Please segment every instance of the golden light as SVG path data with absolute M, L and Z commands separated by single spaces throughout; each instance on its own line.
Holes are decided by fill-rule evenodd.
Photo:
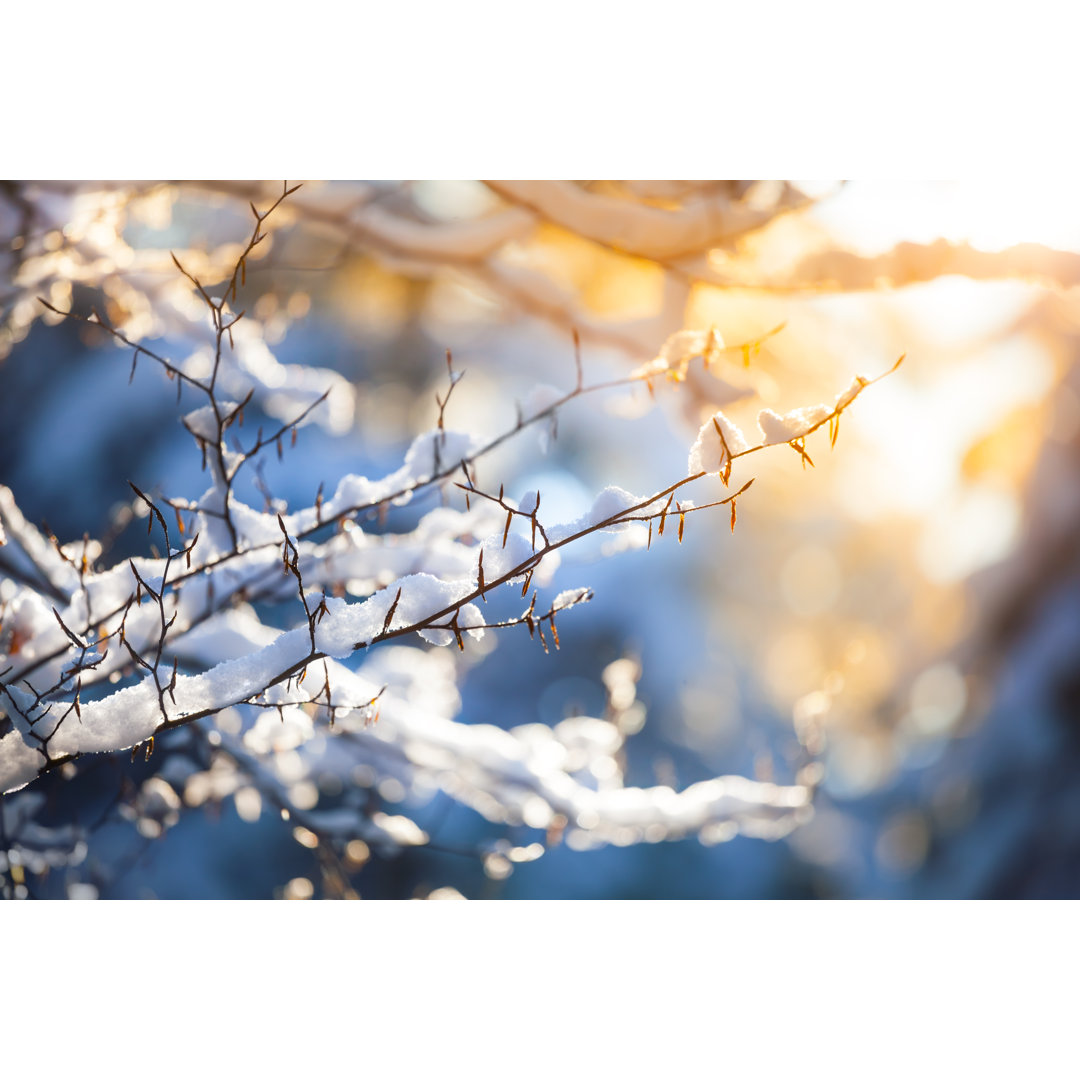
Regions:
M 902 242 L 929 243 L 941 238 L 958 243 L 969 243 L 982 250 L 999 250 L 1021 243 L 1037 243 L 1060 249 L 1080 251 L 1080 222 L 1066 210 L 1075 200 L 1075 185 L 1066 181 L 1041 179 L 1034 181 L 997 180 L 961 181 L 851 181 L 815 213 L 846 248 L 872 255 Z M 826 185 L 816 184 L 819 191 Z
M 576 518 L 606 482 L 652 491 L 681 478 L 694 432 L 721 408 L 752 457 L 729 453 L 723 478 L 694 476 L 698 506 L 756 481 L 731 521 L 692 515 L 684 548 L 681 516 L 653 563 L 676 552 L 683 570 L 650 596 L 610 631 L 644 639 L 642 663 L 656 670 L 661 638 L 668 644 L 670 716 L 637 696 L 637 661 L 598 662 L 620 734 L 633 735 L 654 715 L 690 750 L 746 750 L 782 782 L 822 783 L 830 796 L 856 798 L 878 790 L 973 729 L 990 678 L 975 663 L 989 608 L 1039 526 L 1055 483 L 1069 497 L 1076 469 L 1045 475 L 1080 432 L 1080 384 L 1074 374 L 1080 319 L 1073 280 L 1059 269 L 1080 247 L 1071 186 L 1038 182 L 859 182 L 805 186 L 820 202 L 785 206 L 760 227 L 710 232 L 697 248 L 647 251 L 657 213 L 690 218 L 724 189 L 582 182 L 567 195 L 576 210 L 593 200 L 594 217 L 566 215 L 474 182 L 424 182 L 352 208 L 373 240 L 340 249 L 296 216 L 295 246 L 254 268 L 268 287 L 250 306 L 266 342 L 245 339 L 250 321 L 235 330 L 246 359 L 265 361 L 264 388 L 285 387 L 287 373 L 266 347 L 286 340 L 298 320 L 330 318 L 357 349 L 341 349 L 343 374 L 360 389 L 351 433 L 376 445 L 430 428 L 449 352 L 470 377 L 453 404 L 454 427 L 490 431 L 522 421 L 578 378 L 605 393 L 559 408 L 559 444 L 508 440 L 483 464 L 489 478 L 502 468 L 520 490 L 541 489 L 552 521 Z M 169 299 L 175 318 L 206 319 L 197 295 L 162 272 L 169 260 L 135 239 L 184 217 L 175 190 L 157 187 L 126 218 L 118 201 L 44 232 L 32 256 L 19 263 L 21 296 L 0 334 L 0 352 L 26 335 L 38 312 L 36 292 L 63 310 L 94 280 L 107 317 L 137 342 L 162 331 L 147 296 Z M 459 776 L 403 780 L 367 765 L 318 779 L 300 754 L 313 723 L 310 714 L 270 716 L 243 733 L 239 712 L 225 712 L 206 737 L 209 747 L 264 744 L 283 798 L 265 801 L 254 783 L 218 762 L 186 778 L 182 798 L 192 808 L 231 797 L 238 818 L 252 824 L 286 802 L 298 817 L 333 807 L 347 785 L 369 788 L 371 798 L 411 808 L 418 791 L 462 795 L 472 781 Z M 962 825 L 979 806 L 971 788 L 958 780 L 914 807 L 893 805 L 867 857 L 888 875 L 913 875 L 932 853 L 935 829 Z M 471 806 L 488 821 L 556 832 L 574 852 L 595 847 L 600 815 L 588 806 L 559 819 L 540 796 L 511 811 L 494 793 L 470 792 Z M 205 251 L 185 236 L 176 249 L 190 271 L 210 279 L 243 248 L 226 242 Z M 527 840 L 488 852 L 483 871 L 496 883 L 548 850 Z M 423 845 L 430 838 L 410 816 L 377 812 L 378 847 Z M 821 866 L 842 861 L 841 823 L 812 826 L 799 842 Z M 450 239 L 489 217 L 516 221 L 496 245 L 455 253 Z M 624 761 L 596 753 L 580 771 L 601 793 L 623 781 Z M 783 189 L 773 183 L 716 203 L 722 216 L 768 207 Z M 624 826 L 602 841 L 618 846 L 663 840 L 664 828 Z M 204 347 L 181 358 L 189 377 L 204 377 L 218 364 L 214 350 Z M 781 417 L 817 406 L 822 428 L 795 437 Z M 360 595 L 398 575 L 389 564 L 341 585 Z M 344 847 L 344 864 L 358 871 L 372 855 L 363 839 Z M 723 821 L 700 834 L 705 843 L 723 843 L 739 831 Z M 320 848 L 316 833 L 300 823 L 287 831 L 304 849 Z M 283 894 L 310 899 L 315 884 L 295 877 Z M 470 652 L 470 664 L 494 646 L 494 634 Z M 630 228 L 607 228 L 630 203 Z

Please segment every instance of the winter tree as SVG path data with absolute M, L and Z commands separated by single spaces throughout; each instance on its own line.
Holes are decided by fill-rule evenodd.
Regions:
M 791 334 L 782 321 L 706 317 L 709 296 L 862 288 L 868 281 L 1015 274 L 1018 267 L 957 244 L 869 259 L 807 243 L 806 213 L 832 194 L 776 183 L 227 184 L 7 184 L 0 200 L 0 227 L 8 239 L 2 348 L 72 351 L 76 358 L 36 375 L 58 385 L 53 427 L 25 430 L 7 420 L 15 453 L 41 460 L 35 507 L 59 493 L 47 514 L 29 513 L 18 485 L 0 488 L 0 856 L 11 895 L 109 894 L 114 879 L 183 819 L 231 810 L 307 851 L 313 870 L 279 880 L 282 895 L 356 896 L 363 870 L 422 847 L 474 859 L 492 883 L 564 846 L 576 851 L 677 840 L 777 839 L 810 822 L 823 775 L 824 719 L 845 697 L 835 676 L 798 687 L 786 761 L 757 753 L 756 774 L 632 783 L 627 760 L 646 720 L 631 633 L 591 677 L 605 692 L 600 706 L 537 722 L 525 680 L 503 670 L 495 715 L 481 721 L 462 708 L 463 681 L 479 679 L 526 639 L 539 657 L 573 649 L 581 607 L 612 602 L 589 578 L 611 563 L 697 538 L 721 554 L 757 516 L 756 546 L 801 512 L 820 530 L 820 493 L 788 499 L 767 477 L 791 464 L 809 477 L 850 453 L 842 434 L 870 386 L 897 368 L 899 351 L 881 349 L 856 368 L 812 364 L 791 373 L 795 402 L 768 362 Z M 344 363 L 338 343 L 305 338 L 303 356 L 287 355 L 312 307 L 312 279 L 329 280 L 370 329 L 363 368 Z M 613 475 L 601 475 L 579 507 L 544 485 L 543 461 L 570 440 L 576 461 L 614 446 L 639 452 Z M 78 499 L 64 480 L 84 446 L 105 446 L 113 467 Z M 469 807 L 488 827 L 463 844 L 435 835 L 439 804 Z M 805 580 L 833 573 L 814 547 L 789 589 L 809 611 L 818 600 Z M 129 855 L 96 854 L 99 835 L 124 822 Z M 746 603 L 762 605 L 768 560 L 748 569 Z M 782 267 L 773 252 L 794 234 L 814 253 Z M 506 345 L 523 324 L 544 329 L 546 348 Z M 649 433 L 658 416 L 685 440 L 679 454 Z M 0 369 L 9 410 L 32 389 Z M 648 588 L 625 602 L 648 620 Z M 1032 257 L 1038 273 L 1067 274 L 1067 267 Z M 740 564 L 727 562 L 728 589 L 737 586 Z

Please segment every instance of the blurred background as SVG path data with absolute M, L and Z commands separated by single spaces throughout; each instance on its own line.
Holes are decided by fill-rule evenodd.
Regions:
M 587 383 L 622 379 L 656 356 L 677 330 L 714 328 L 728 347 L 721 364 L 572 401 L 544 432 L 525 431 L 479 465 L 483 486 L 518 493 L 540 488 L 550 521 L 576 518 L 609 483 L 645 494 L 681 479 L 698 426 L 720 407 L 750 435 L 758 412 L 832 401 L 857 375 L 872 378 L 907 359 L 845 412 L 834 449 L 823 430 L 806 441 L 814 469 L 784 445 L 735 463 L 734 483 L 755 477 L 731 534 L 725 509 L 690 516 L 681 545 L 669 534 L 647 551 L 613 551 L 601 541 L 567 553 L 552 590 L 589 584 L 597 598 L 561 620 L 562 650 L 546 655 L 516 629 L 454 656 L 462 720 L 508 726 L 604 712 L 612 663 L 629 659 L 639 675 L 625 763 L 626 783 L 677 787 L 730 772 L 790 784 L 813 759 L 814 816 L 784 839 L 677 840 L 577 850 L 565 842 L 520 865 L 476 855 L 504 835 L 449 796 L 375 790 L 375 804 L 392 814 L 402 802 L 433 843 L 382 853 L 361 843 L 350 856 L 348 888 L 368 898 L 1074 897 L 1080 886 L 1080 373 L 1080 229 L 1069 192 L 1044 184 L 830 182 L 420 182 L 395 184 L 308 183 L 276 213 L 271 239 L 247 270 L 246 305 L 283 371 L 272 377 L 293 386 L 303 365 L 336 371 L 354 390 L 352 408 L 266 463 L 255 492 L 301 505 L 349 471 L 378 476 L 396 469 L 414 434 L 434 426 L 448 348 L 465 376 L 447 411 L 448 426 L 494 435 L 512 425 L 539 385 L 574 387 L 576 329 Z M 173 385 L 146 369 L 129 385 L 130 358 L 101 329 L 50 315 L 36 299 L 85 313 L 96 305 L 133 340 L 190 353 L 186 321 L 198 311 L 168 252 L 208 282 L 236 256 L 251 225 L 249 199 L 263 206 L 281 192 L 278 184 L 6 184 L 0 190 L 0 477 L 30 521 L 46 521 L 62 542 L 113 534 L 115 559 L 144 551 L 145 533 L 123 522 L 127 483 L 193 497 L 203 490 L 199 456 L 178 422 Z M 20 881 L 37 896 L 294 897 L 335 895 L 316 849 L 244 787 L 211 795 L 167 774 L 169 751 L 188 753 L 191 734 L 178 729 L 148 763 L 117 756 L 83 760 L 75 777 L 50 776 L 3 802 L 5 835 L 19 840 Z M 388 523 L 402 528 L 439 501 L 435 495 Z M 719 479 L 706 479 L 696 501 L 724 496 Z

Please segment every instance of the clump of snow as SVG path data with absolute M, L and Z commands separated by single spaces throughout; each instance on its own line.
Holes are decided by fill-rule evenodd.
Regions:
M 790 411 L 782 416 L 769 409 L 760 411 L 758 418 L 758 425 L 763 435 L 763 445 L 775 445 L 789 442 L 802 437 L 827 420 L 833 410 L 824 403 Z
M 32 660 L 41 655 L 47 655 L 59 643 L 68 641 L 57 623 L 50 606 L 36 591 L 20 586 L 4 614 L 4 628 L 9 629 L 23 641 L 20 653 L 22 660 Z
M 324 521 L 355 508 L 372 506 L 392 498 L 396 505 L 404 505 L 412 499 L 411 488 L 440 473 L 452 471 L 463 460 L 471 458 L 482 445 L 482 439 L 475 434 L 433 429 L 416 437 L 408 450 L 402 467 L 380 480 L 373 481 L 351 473 L 342 478 L 333 496 L 323 502 L 319 518 Z M 316 511 L 310 508 L 286 517 L 286 524 L 291 533 L 307 530 L 316 524 Z
M 65 682 L 69 676 L 75 671 L 81 667 L 88 667 L 99 662 L 104 658 L 104 654 L 96 650 L 92 650 L 83 655 L 75 655 L 65 662 L 61 670 L 61 675 Z
M 42 754 L 26 741 L 20 731 L 14 730 L 0 738 L 0 793 L 6 794 L 19 790 L 37 777 L 39 770 L 45 765 L 45 759 Z
M 749 448 L 742 431 L 719 410 L 700 429 L 696 440 L 691 448 L 688 460 L 688 475 L 694 475 L 702 472 L 715 473 L 723 471 L 731 455 L 741 454 Z
M 646 499 L 632 494 L 617 486 L 609 486 L 598 494 L 590 510 L 585 514 L 571 522 L 558 525 L 546 530 L 551 543 L 559 542 L 584 531 L 594 529 L 602 523 L 634 507 L 647 503 Z M 605 526 L 599 531 L 617 531 L 626 527 L 627 523 L 617 521 Z
M 551 606 L 552 610 L 559 611 L 591 600 L 593 595 L 589 588 L 581 587 L 562 591 L 555 598 Z
M 17 505 L 10 489 L 0 484 L 0 527 L 8 534 L 4 561 L 13 569 L 27 573 L 34 577 L 44 573 L 52 585 L 65 595 L 70 595 L 80 587 L 79 577 L 75 567 L 64 560 L 45 536 L 26 520 Z
M 447 582 L 425 573 L 418 573 L 399 579 L 362 603 L 349 604 L 339 599 L 326 599 L 327 612 L 316 628 L 316 647 L 326 655 L 339 658 L 349 655 L 360 642 L 369 642 L 382 631 L 388 614 L 396 599 L 397 605 L 388 629 L 400 628 L 421 622 L 460 603 L 461 599 L 473 591 L 473 585 L 468 580 Z M 475 604 L 468 603 L 458 609 L 458 625 L 460 630 L 477 639 L 483 636 L 483 615 Z M 419 632 L 425 640 L 438 645 L 448 645 L 456 640 L 451 630 L 429 628 Z M 438 622 L 448 622 L 454 613 L 450 612 Z
M 372 507 L 391 500 L 397 505 L 405 505 L 412 499 L 413 489 L 439 473 L 452 472 L 461 460 L 471 458 L 482 445 L 481 437 L 472 434 L 434 429 L 416 437 L 407 452 L 403 466 L 379 480 L 349 473 L 340 480 L 333 495 L 323 501 L 317 510 L 313 505 L 282 517 L 289 535 L 294 537 L 356 509 Z M 230 502 L 230 512 L 243 546 L 254 547 L 267 543 L 281 543 L 282 537 L 276 515 L 263 513 L 234 501 Z M 219 509 L 207 501 L 219 492 L 214 487 L 200 503 L 210 510 Z
M 532 558 L 534 551 L 529 537 L 518 533 L 510 533 L 506 538 L 506 542 L 504 547 L 501 534 L 487 538 L 480 547 L 483 552 L 483 562 L 485 582 L 489 583 L 503 576 Z M 523 572 L 508 580 L 519 581 L 525 576 Z M 541 540 L 538 534 L 538 545 Z
M 695 330 L 682 330 L 670 336 L 660 350 L 659 355 L 670 362 L 680 362 L 683 358 L 706 354 L 713 350 L 720 351 L 726 346 L 719 331 L 714 327 L 707 331 Z
M 213 406 L 208 404 L 185 414 L 181 421 L 191 434 L 205 442 L 217 443 L 219 434 L 218 417 L 214 410 Z M 228 417 L 237 406 L 237 402 L 222 400 L 218 402 L 222 418 Z
M 729 363 L 716 363 L 723 355 L 726 345 L 718 331 L 714 328 L 708 331 L 694 330 L 678 331 L 667 339 L 656 357 L 635 369 L 630 377 L 645 380 L 662 377 L 676 383 L 685 381 L 691 361 L 699 356 L 703 358 L 705 371 L 709 377 L 705 391 L 714 405 L 725 406 L 742 399 L 757 395 L 761 374 L 752 374 Z
M 170 718 L 174 718 L 215 711 L 253 696 L 276 681 L 280 675 L 302 661 L 311 647 L 307 627 L 281 634 L 270 644 L 248 655 L 221 663 L 203 674 L 178 677 L 173 691 L 165 695 L 164 702 Z M 49 748 L 52 755 L 101 752 L 132 746 L 149 738 L 162 720 L 161 701 L 153 676 L 149 676 L 141 682 L 84 705 L 81 718 L 68 717 L 51 738 Z
M 856 375 L 846 389 L 836 396 L 833 405 L 819 404 L 793 410 L 782 415 L 768 409 L 761 411 L 758 417 L 758 424 L 763 436 L 763 445 L 775 445 L 801 438 L 829 419 L 830 415 L 847 407 L 870 382 L 866 378 Z
M 844 408 L 851 403 L 866 386 L 869 385 L 869 380 L 861 376 L 855 375 L 848 387 L 836 397 L 835 403 L 834 407 L 838 410 Z
M 248 549 L 267 544 L 281 544 L 284 540 L 276 515 L 263 513 L 235 500 L 230 500 L 230 517 L 237 534 L 240 549 Z
M 662 346 L 654 362 L 659 370 L 669 370 L 677 378 L 683 376 L 690 360 L 700 355 L 708 360 L 725 348 L 724 341 L 716 328 L 705 331 L 685 329 L 672 334 Z

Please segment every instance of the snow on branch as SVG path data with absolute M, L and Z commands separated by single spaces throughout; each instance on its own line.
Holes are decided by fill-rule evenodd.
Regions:
M 89 539 L 66 545 L 26 521 L 8 488 L 0 488 L 0 793 L 11 793 L 88 755 L 128 750 L 150 756 L 162 734 L 181 727 L 207 740 L 216 764 L 197 775 L 189 802 L 239 788 L 244 775 L 320 842 L 351 834 L 389 845 L 416 841 L 417 832 L 370 814 L 360 793 L 334 813 L 314 811 L 302 791 L 313 769 L 366 770 L 413 790 L 441 789 L 493 821 L 516 821 L 581 847 L 683 836 L 782 835 L 810 813 L 812 782 L 781 786 L 722 776 L 683 789 L 625 787 L 621 751 L 631 730 L 632 681 L 624 677 L 604 716 L 503 728 L 454 720 L 456 690 L 433 692 L 431 644 L 461 654 L 488 633 L 525 632 L 545 651 L 562 647 L 578 606 L 593 597 L 585 585 L 543 597 L 566 549 L 600 533 L 618 533 L 628 546 L 648 547 L 668 529 L 681 541 L 690 515 L 726 506 L 734 530 L 737 504 L 753 480 L 699 505 L 684 490 L 714 473 L 728 486 L 733 461 L 786 442 L 810 463 L 805 439 L 827 423 L 834 443 L 841 415 L 874 380 L 858 377 L 833 401 L 784 414 L 760 412 L 761 442 L 753 443 L 720 411 L 702 426 L 686 462 L 672 461 L 670 484 L 643 495 L 605 486 L 586 513 L 570 521 L 552 520 L 540 490 L 515 497 L 478 480 L 477 463 L 531 427 L 555 439 L 562 408 L 582 397 L 627 392 L 658 381 L 681 387 L 696 364 L 716 377 L 724 403 L 743 396 L 732 357 L 756 355 L 765 337 L 728 346 L 717 329 L 677 331 L 653 360 L 624 377 L 590 382 L 577 349 L 573 389 L 538 386 L 512 424 L 491 437 L 451 429 L 446 408 L 462 376 L 447 353 L 447 388 L 435 397 L 435 426 L 414 437 L 399 467 L 378 479 L 348 473 L 327 494 L 314 477 L 308 504 L 291 508 L 268 497 L 262 510 L 243 501 L 237 478 L 256 473 L 265 454 L 289 455 L 310 421 L 340 433 L 351 414 L 351 387 L 325 369 L 280 367 L 245 301 L 246 276 L 270 244 L 274 220 L 298 194 L 286 185 L 266 209 L 250 206 L 255 221 L 249 239 L 234 249 L 232 266 L 211 276 L 185 254 L 173 257 L 173 269 L 208 336 L 200 350 L 180 361 L 144 344 L 104 310 L 85 314 L 41 297 L 50 315 L 93 325 L 130 355 L 132 377 L 150 367 L 176 387 L 177 413 L 206 477 L 203 491 L 145 491 L 130 483 L 126 520 L 146 523 L 146 554 L 107 563 L 107 542 Z M 589 193 L 572 185 L 509 186 L 497 190 L 586 235 L 637 253 L 674 254 L 753 226 L 761 212 L 744 208 L 718 213 L 718 194 L 700 193 L 675 212 Z M 383 243 L 440 257 L 439 237 L 462 257 L 483 258 L 533 220 L 531 211 L 512 210 L 472 225 L 431 232 L 364 205 L 351 218 Z M 442 499 L 405 530 L 392 515 L 426 493 Z M 144 799 L 165 822 L 173 804 L 160 787 Z M 275 422 L 252 432 L 244 413 L 258 407 Z
M 641 201 L 623 199 L 589 192 L 570 181 L 489 181 L 489 186 L 509 202 L 535 210 L 545 218 L 573 232 L 634 255 L 661 260 L 675 259 L 697 253 L 759 227 L 773 218 L 779 207 L 808 204 L 808 200 L 786 185 L 773 205 L 761 207 L 734 201 L 726 190 L 700 194 L 673 210 L 660 208 Z

